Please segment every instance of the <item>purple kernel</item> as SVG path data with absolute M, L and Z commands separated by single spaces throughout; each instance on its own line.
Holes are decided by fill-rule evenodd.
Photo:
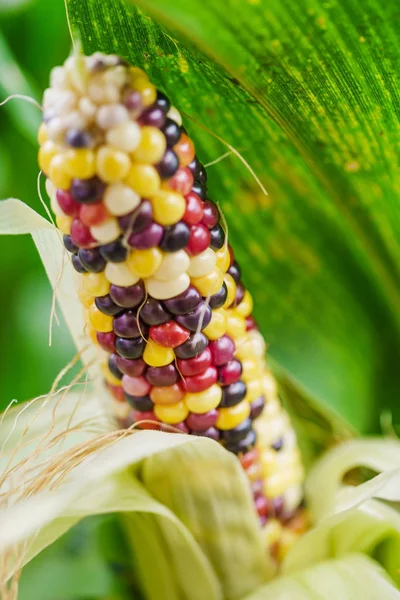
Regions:
M 147 200 L 143 200 L 137 208 L 129 214 L 122 216 L 118 219 L 121 229 L 125 232 L 133 233 L 137 233 L 142 231 L 152 223 L 153 212 L 151 203 Z
M 117 361 L 118 355 L 114 353 L 113 353 L 109 355 L 108 363 L 108 367 L 110 371 L 116 378 L 121 380 L 123 375 L 123 374 L 118 367 Z
M 122 308 L 116 304 L 114 302 L 108 294 L 104 296 L 95 298 L 95 303 L 98 309 L 103 313 L 109 316 L 114 316 L 121 312 Z
M 214 427 L 211 427 L 203 431 L 197 431 L 196 430 L 195 435 L 212 439 L 218 442 L 220 438 L 220 434 L 219 430 Z
M 174 349 L 176 357 L 180 359 L 185 359 L 192 358 L 203 352 L 208 345 L 208 340 L 206 336 L 202 333 L 192 333 L 186 341 L 182 344 Z
M 169 312 L 166 311 L 160 301 L 153 298 L 149 297 L 143 306 L 140 311 L 140 317 L 147 325 L 151 326 L 155 326 L 163 324 L 170 320 L 171 316 Z
M 259 417 L 263 410 L 265 403 L 265 396 L 261 396 L 257 398 L 250 404 L 251 409 L 251 413 L 250 415 L 253 420 Z
M 143 126 L 151 126 L 159 128 L 162 128 L 165 123 L 166 117 L 165 113 L 159 106 L 153 105 L 146 109 L 142 112 L 139 119 L 138 118 L 138 123 Z
M 70 190 L 73 197 L 76 201 L 84 204 L 89 203 L 93 203 L 99 201 L 102 197 L 106 186 L 98 177 L 94 177 L 89 179 L 73 179 Z
M 128 239 L 128 244 L 132 247 L 138 249 L 147 249 L 152 248 L 158 246 L 163 236 L 164 231 L 162 226 L 154 222 L 140 232 L 131 234 Z
M 173 176 L 177 171 L 179 167 L 179 161 L 178 157 L 175 152 L 171 148 L 167 148 L 162 159 L 156 166 L 157 171 L 162 179 L 167 179 Z
M 203 431 L 209 428 L 214 426 L 217 420 L 218 416 L 218 412 L 215 408 L 206 413 L 200 414 L 191 413 L 186 419 L 186 423 L 189 428 L 195 432 L 199 431 Z
M 146 326 L 139 323 L 136 315 L 133 311 L 128 310 L 119 315 L 114 318 L 113 323 L 113 327 L 114 333 L 118 336 L 125 338 L 135 338 L 141 336 L 141 334 L 145 335 L 148 331 L 148 328 Z
M 169 386 L 174 384 L 178 379 L 178 373 L 176 368 L 172 363 L 166 366 L 158 367 L 149 367 L 146 372 L 145 377 L 150 384 L 154 386 Z
M 83 130 L 73 129 L 69 129 L 66 134 L 66 144 L 74 148 L 85 148 L 93 146 L 93 139 L 92 135 L 88 132 Z
M 185 315 L 191 312 L 198 306 L 202 299 L 200 294 L 196 288 L 190 285 L 185 291 L 178 295 L 172 298 L 162 301 L 167 310 L 176 315 Z
M 116 362 L 120 371 L 124 374 L 132 377 L 136 377 L 141 376 L 146 367 L 146 363 L 140 358 L 135 360 L 126 358 L 122 356 L 117 356 Z
M 206 301 L 201 301 L 195 308 L 193 311 L 187 314 L 183 315 L 175 316 L 178 324 L 192 332 L 204 329 L 210 323 L 212 315 L 212 311 L 209 305 L 204 302 Z
M 131 359 L 137 359 L 141 357 L 143 353 L 146 344 L 145 340 L 141 337 L 128 339 L 126 338 L 117 337 L 115 347 L 116 345 L 116 350 L 119 355 Z
M 145 295 L 145 290 L 143 282 L 141 281 L 131 286 L 125 287 L 117 286 L 113 284 L 110 288 L 110 295 L 113 301 L 118 305 L 125 308 L 134 308 L 143 302 Z

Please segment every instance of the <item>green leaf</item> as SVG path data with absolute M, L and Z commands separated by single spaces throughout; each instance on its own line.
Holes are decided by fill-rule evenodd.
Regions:
M 316 565 L 306 570 L 297 572 L 289 576 L 282 577 L 246 597 L 245 600 L 333 600 L 342 599 L 385 600 L 396 600 L 400 599 L 400 593 L 388 578 L 383 570 L 372 560 L 362 555 L 354 554 L 341 559 L 329 561 Z
M 361 431 L 377 427 L 382 406 L 393 406 L 397 381 L 395 371 L 399 332 L 399 247 L 396 237 L 400 225 L 396 194 L 399 190 L 398 153 L 398 96 L 394 75 L 400 67 L 400 38 L 396 24 L 397 2 L 369 0 L 367 8 L 356 0 L 300 0 L 268 0 L 215 2 L 211 0 L 140 0 L 136 2 L 160 22 L 166 30 L 125 0 L 67 0 L 71 22 L 79 31 L 85 51 L 117 52 L 146 69 L 154 82 L 168 93 L 177 107 L 195 119 L 184 122 L 197 145 L 200 158 L 207 164 L 227 151 L 210 130 L 239 150 L 270 191 L 265 198 L 246 168 L 232 156 L 209 168 L 210 194 L 224 208 L 233 245 L 243 267 L 244 279 L 255 298 L 255 314 L 270 345 L 271 356 L 313 397 Z

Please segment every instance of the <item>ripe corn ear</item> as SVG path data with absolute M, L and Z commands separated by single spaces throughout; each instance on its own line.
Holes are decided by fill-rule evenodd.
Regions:
M 280 553 L 294 531 L 289 528 L 302 500 L 302 468 L 294 431 L 279 401 L 273 377 L 265 364 L 265 344 L 252 316 L 253 299 L 245 287 L 216 204 L 208 198 L 206 170 L 196 157 L 194 145 L 183 126 L 180 114 L 163 93 L 157 90 L 142 70 L 128 65 L 122 58 L 97 53 L 88 57 L 70 57 L 63 66 L 52 69 L 51 85 L 45 92 L 43 121 L 39 133 L 39 164 L 46 176 L 51 205 L 78 278 L 78 293 L 85 310 L 88 335 L 99 348 L 102 372 L 122 425 L 136 423 L 143 428 L 159 428 L 212 438 L 238 456 L 248 476 L 256 508 L 269 547 Z

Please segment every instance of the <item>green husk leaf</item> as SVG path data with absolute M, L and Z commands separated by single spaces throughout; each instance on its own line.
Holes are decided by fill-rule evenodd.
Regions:
M 239 597 L 236 585 L 239 572 L 243 580 L 242 588 L 249 590 L 265 581 L 272 571 L 263 559 L 261 541 L 248 486 L 240 485 L 238 490 L 234 492 L 234 484 L 243 480 L 243 474 L 238 460 L 213 441 L 184 435 L 150 431 L 138 432 L 106 442 L 102 448 L 89 452 L 85 461 L 68 472 L 56 488 L 52 490 L 52 477 L 44 491 L 13 502 L 2 510 L 0 518 L 0 547 L 10 574 L 35 556 L 81 519 L 88 515 L 118 512 L 122 514 L 133 549 L 139 552 L 142 545 L 147 544 L 148 551 L 143 554 L 139 563 L 139 575 L 143 580 L 148 598 L 159 598 L 160 585 L 171 592 L 166 598 L 188 597 L 201 599 L 206 592 L 206 598 L 223 598 Z M 178 478 L 174 483 L 174 492 L 182 499 L 173 511 L 149 493 L 134 475 L 135 469 L 139 474 L 148 472 L 143 483 L 148 479 L 161 496 L 166 492 L 160 484 L 155 485 L 152 473 L 161 472 L 165 475 L 164 485 L 170 485 L 169 473 L 190 462 L 200 481 L 206 481 L 206 471 L 212 480 L 220 479 L 219 490 L 210 484 L 205 490 L 197 485 L 195 478 Z M 7 443 L 8 450 L 25 429 L 26 423 L 16 421 L 10 413 L 5 422 L 12 435 Z M 241 544 L 245 538 L 248 555 L 242 566 L 237 559 L 235 572 L 226 569 L 230 557 L 242 555 Z M 160 560 L 155 568 L 150 558 L 154 550 L 168 557 L 168 566 Z M 60 450 L 53 459 L 66 463 L 66 459 L 77 446 L 65 447 L 69 454 L 62 455 Z M 24 548 L 18 564 L 11 549 L 23 542 Z M 182 517 L 195 509 L 196 522 L 184 521 Z M 203 544 L 209 535 L 221 538 L 219 542 Z M 44 419 L 42 432 L 45 436 L 48 425 Z M 224 488 L 228 493 L 220 496 L 217 492 Z M 39 427 L 34 434 L 34 441 L 39 437 Z M 43 456 L 39 454 L 38 463 L 43 462 Z M 248 564 L 252 564 L 252 568 L 247 575 Z M 218 572 L 216 564 L 224 566 Z M 96 401 L 93 397 L 87 406 Z M 48 414 L 53 414 L 49 406 Z M 147 460 L 151 462 L 147 470 Z
M 333 512 L 341 509 L 348 508 L 374 496 L 400 501 L 400 485 L 398 484 L 400 475 L 400 441 L 396 440 L 363 439 L 350 441 L 341 444 L 324 455 L 309 473 L 306 484 L 306 495 L 308 504 L 314 520 L 319 520 Z M 356 487 L 343 486 L 343 476 L 356 467 L 366 467 L 377 472 L 385 471 L 381 476 L 375 477 L 370 481 Z
M 195 119 L 184 121 L 204 164 L 224 155 L 227 147 L 213 137 L 213 132 L 241 153 L 269 190 L 266 198 L 251 175 L 233 155 L 208 168 L 210 197 L 220 203 L 226 215 L 230 239 L 243 269 L 243 277 L 255 299 L 255 315 L 270 346 L 270 354 L 312 399 L 340 416 L 359 431 L 378 430 L 381 408 L 390 406 L 398 422 L 396 360 L 399 341 L 399 275 L 400 253 L 396 235 L 400 227 L 397 203 L 400 176 L 397 168 L 398 140 L 398 93 L 392 76 L 400 67 L 400 38 L 396 27 L 397 1 L 360 3 L 356 0 L 321 1 L 273 0 L 215 2 L 211 0 L 137 0 L 159 23 L 125 0 L 67 0 L 71 23 L 78 31 L 85 51 L 117 52 L 146 69 L 153 81 L 170 96 L 175 105 Z
M 260 575 L 267 572 L 267 560 L 262 540 L 257 534 L 259 526 L 252 499 L 247 492 L 248 484 L 243 470 L 238 468 L 237 460 L 232 457 L 230 465 L 226 459 L 226 472 L 222 478 L 219 467 L 215 460 L 215 451 L 212 444 L 206 447 L 192 445 L 186 447 L 186 452 L 179 455 L 174 449 L 157 456 L 150 457 L 144 464 L 140 474 L 145 486 L 156 499 L 173 511 L 176 515 L 194 534 L 201 547 L 210 560 L 222 586 L 224 599 L 240 598 L 261 583 Z M 197 469 L 196 464 L 201 464 L 204 468 Z M 225 513 L 221 519 L 221 506 Z M 269 575 L 273 571 L 269 564 Z M 243 517 L 238 519 L 239 512 Z
M 281 577 L 246 597 L 245 600 L 336 600 L 340 599 L 369 600 L 396 600 L 400 599 L 400 594 L 381 567 L 371 559 L 359 554 L 353 554 L 340 559 L 332 560 L 321 563 L 302 571 L 298 571 L 290 575 Z

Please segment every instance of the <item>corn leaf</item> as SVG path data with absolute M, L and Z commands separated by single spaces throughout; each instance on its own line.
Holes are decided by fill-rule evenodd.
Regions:
M 137 0 L 136 4 L 150 13 L 154 21 L 126 0 L 66 0 L 72 25 L 79 33 L 86 53 L 100 50 L 119 53 L 147 70 L 152 80 L 168 93 L 176 105 L 196 120 L 184 123 L 197 144 L 200 157 L 207 164 L 228 150 L 210 131 L 240 151 L 269 190 L 266 198 L 251 175 L 233 155 L 209 167 L 210 194 L 225 210 L 231 240 L 243 267 L 244 279 L 255 298 L 255 314 L 270 345 L 271 356 L 319 403 L 339 414 L 360 431 L 377 428 L 382 405 L 398 410 L 393 401 L 399 381 L 395 374 L 399 334 L 399 246 L 396 240 L 399 228 L 397 155 L 398 151 L 398 91 L 394 80 L 400 64 L 400 38 L 396 24 L 397 0 L 369 1 L 367 7 L 355 0 L 299 0 L 216 1 L 208 0 Z
M 388 600 L 396 600 L 400 599 L 400 593 L 388 578 L 383 570 L 372 560 L 362 555 L 355 554 L 339 559 L 325 562 L 314 566 L 306 570 L 297 572 L 289 576 L 282 577 L 246 597 L 246 600 L 335 600 L 339 599 Z
M 10 500 L 0 513 L 0 550 L 9 575 L 52 543 L 85 516 L 120 511 L 133 549 L 136 572 L 142 580 L 148 598 L 160 598 L 160 589 L 164 590 L 162 597 L 174 599 L 181 596 L 195 598 L 237 598 L 241 590 L 246 592 L 263 583 L 272 572 L 263 556 L 262 545 L 249 489 L 243 482 L 243 474 L 238 460 L 213 441 L 194 437 L 157 432 L 138 432 L 107 441 L 107 434 L 103 444 L 99 444 L 99 432 L 93 427 L 86 432 L 88 444 L 91 440 L 97 444 L 81 464 L 69 463 L 71 452 L 78 454 L 83 442 L 69 446 L 68 437 L 53 456 L 45 453 L 46 447 L 42 438 L 42 452 L 30 463 L 23 462 L 34 446 L 23 447 L 14 462 L 13 472 L 5 481 L 2 492 L 9 494 Z M 204 488 L 198 486 L 195 478 L 179 478 L 174 483 L 174 491 L 182 500 L 171 508 L 163 502 L 163 485 L 170 485 L 168 473 L 179 472 L 179 465 L 189 465 L 202 482 L 208 471 L 211 483 L 219 479 L 219 488 L 211 484 Z M 36 428 L 32 439 L 24 440 L 26 422 L 16 420 L 14 408 L 4 420 L 5 454 L 9 455 L 19 440 L 40 444 L 40 427 Z M 36 483 L 43 472 L 49 472 L 52 464 L 65 465 L 56 472 L 58 484 L 50 476 L 44 489 L 29 492 L 29 473 Z M 82 419 L 96 402 L 95 397 L 88 396 L 82 404 L 82 413 L 76 412 L 74 424 L 86 422 Z M 59 430 L 48 435 L 48 422 L 44 418 L 42 435 L 54 452 L 53 441 L 58 440 Z M 43 409 L 48 418 L 55 418 L 54 400 Z M 163 483 L 155 483 L 150 474 L 164 472 Z M 157 491 L 161 501 L 145 488 L 147 480 Z M 235 557 L 235 570 L 227 571 L 228 561 Z M 243 542 L 248 554 L 240 565 L 238 558 L 243 552 Z M 141 484 L 135 474 L 148 473 Z M 184 518 L 191 513 L 196 515 L 195 522 Z M 153 554 L 160 557 L 154 565 Z M 10 468 L 7 462 L 1 470 Z M 18 476 L 23 478 L 19 488 Z M 57 425 L 63 426 L 61 418 Z M 226 494 L 217 494 L 224 489 Z

